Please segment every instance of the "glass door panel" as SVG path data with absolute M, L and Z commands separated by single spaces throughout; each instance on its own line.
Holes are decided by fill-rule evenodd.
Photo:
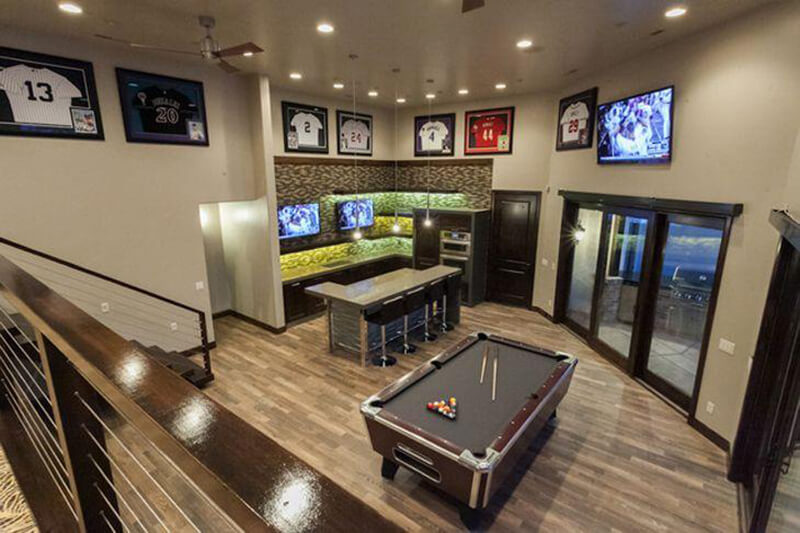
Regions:
M 785 440 L 782 444 L 778 460 L 779 477 L 770 512 L 767 531 L 774 533 L 786 533 L 800 531 L 800 403 L 796 400 L 790 429 L 786 432 Z
M 621 356 L 627 358 L 629 354 L 636 311 L 636 306 L 641 279 L 648 225 L 647 218 L 608 213 L 606 254 L 598 307 L 598 324 L 597 337 Z
M 602 211 L 580 208 L 578 212 L 578 221 L 570 237 L 574 247 L 573 259 L 566 313 L 567 317 L 588 331 L 591 325 L 592 304 L 603 217 Z
M 684 223 L 682 219 L 670 217 L 666 228 L 667 232 L 659 271 L 660 277 L 654 315 L 654 322 L 646 370 L 666 383 L 669 388 L 675 389 L 686 405 L 693 392 L 697 370 L 716 273 L 717 262 L 723 238 L 723 227 L 708 227 L 716 221 L 692 223 Z

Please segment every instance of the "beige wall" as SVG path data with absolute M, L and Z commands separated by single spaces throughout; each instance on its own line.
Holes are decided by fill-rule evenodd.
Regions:
M 557 113 L 552 104 L 552 96 L 545 94 L 533 95 L 509 95 L 494 99 L 479 101 L 468 101 L 455 105 L 431 105 L 431 113 L 456 113 L 455 149 L 454 158 L 464 158 L 464 117 L 465 111 L 510 106 L 515 106 L 515 121 L 512 154 L 491 156 L 494 161 L 493 182 L 493 189 L 543 190 L 548 180 L 548 165 L 554 141 L 553 132 Z M 398 122 L 398 142 L 397 159 L 423 159 L 414 157 L 414 117 L 428 115 L 428 106 L 400 110 Z M 432 158 L 436 159 L 453 159 L 451 158 Z
M 210 310 L 208 291 L 196 291 L 194 282 L 207 280 L 198 208 L 200 202 L 254 197 L 253 162 L 245 81 L 208 65 L 181 63 L 172 54 L 148 54 L 96 40 L 82 41 L 28 34 L 0 25 L 0 41 L 7 46 L 91 61 L 94 67 L 106 141 L 91 141 L 0 137 L 0 181 L 4 186 L 0 199 L 0 235 L 145 288 L 200 309 Z M 125 141 L 114 68 L 118 66 L 194 79 L 204 82 L 210 147 L 134 144 Z
M 743 202 L 745 213 L 734 222 L 699 400 L 698 419 L 725 437 L 734 438 L 750 358 L 754 350 L 777 238 L 767 221 L 770 209 L 790 201 L 798 206 L 797 194 L 790 200 L 783 195 L 800 125 L 800 64 L 797 53 L 800 42 L 800 3 L 795 2 L 757 12 L 579 82 L 561 91 L 562 96 L 596 85 L 600 87 L 600 102 L 671 84 L 676 86 L 673 163 L 667 167 L 597 166 L 595 150 L 553 153 L 550 164 L 550 194 L 546 196 L 546 215 L 540 236 L 540 256 L 556 260 L 562 200 L 555 193 L 560 189 L 721 202 Z M 534 304 L 551 311 L 556 278 L 554 270 L 538 268 Z M 733 357 L 717 349 L 721 337 L 737 343 Z M 705 409 L 709 400 L 717 406 L 711 415 Z
M 337 151 L 337 137 L 336 110 L 352 111 L 353 107 L 352 101 L 344 97 L 328 97 L 311 95 L 298 91 L 289 91 L 285 89 L 272 88 L 271 93 L 271 102 L 272 121 L 275 155 L 303 156 L 312 157 L 341 157 L 349 159 L 353 156 L 338 156 Z M 328 130 L 329 154 L 286 152 L 283 134 L 282 110 L 281 101 L 286 101 L 308 105 L 326 107 L 328 111 Z M 356 101 L 356 112 L 373 115 L 373 122 L 374 142 L 372 159 L 392 159 L 394 155 L 393 148 L 394 138 L 393 121 L 393 115 L 391 110 L 372 107 L 363 99 Z

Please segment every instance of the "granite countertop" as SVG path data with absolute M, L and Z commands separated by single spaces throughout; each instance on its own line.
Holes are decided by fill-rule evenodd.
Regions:
M 409 268 L 404 268 L 378 276 L 348 285 L 342 285 L 331 282 L 326 282 L 305 288 L 306 293 L 328 299 L 332 299 L 356 306 L 363 309 L 387 300 L 418 287 L 459 272 L 460 268 L 437 265 L 424 270 L 417 270 Z
M 281 278 L 283 284 L 306 280 L 320 275 L 333 273 L 351 268 L 354 266 L 366 264 L 394 257 L 410 258 L 411 255 L 398 252 L 384 252 L 379 254 L 363 255 L 336 260 L 332 260 L 327 263 L 306 266 L 283 270 L 281 272 Z

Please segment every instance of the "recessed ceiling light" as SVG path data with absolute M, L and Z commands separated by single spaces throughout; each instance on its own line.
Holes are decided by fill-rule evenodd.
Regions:
M 458 92 L 459 95 L 465 95 L 469 94 L 469 90 L 465 88 L 461 88 L 463 89 L 459 89 Z
M 62 2 L 58 4 L 60 10 L 66 13 L 73 14 L 82 14 L 83 10 L 81 6 L 71 2 Z
M 378 92 L 375 90 L 371 90 L 368 92 L 368 96 L 371 97 L 376 97 L 378 96 Z
M 402 97 L 396 99 L 396 102 L 400 104 L 406 103 L 406 99 Z
M 333 84 L 333 88 L 339 90 L 344 88 L 344 83 L 340 82 L 334 82 Z
M 317 25 L 317 31 L 324 34 L 332 33 L 334 30 L 334 26 L 331 24 L 326 22 L 322 22 Z
M 495 85 L 495 89 L 499 90 L 503 90 L 506 89 L 507 85 L 504 83 L 498 83 Z
M 302 74 L 297 72 L 294 72 L 290 73 L 290 78 L 294 80 L 298 80 L 302 79 Z
M 527 49 L 532 47 L 533 46 L 533 42 L 531 40 L 527 39 L 521 39 L 523 40 L 519 40 L 516 44 L 517 48 L 523 49 Z
M 432 93 L 429 93 L 425 95 L 426 99 L 433 99 L 437 96 L 436 95 Z
M 247 51 L 242 54 L 245 57 L 252 57 L 254 54 L 255 53 L 251 51 Z
M 676 6 L 669 9 L 664 13 L 665 17 L 670 18 L 676 18 L 685 15 L 688 11 L 686 7 L 682 6 Z

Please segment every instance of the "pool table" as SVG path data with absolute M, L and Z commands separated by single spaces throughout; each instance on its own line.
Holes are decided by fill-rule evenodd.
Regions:
M 391 480 L 400 465 L 415 472 L 460 502 L 462 519 L 467 523 L 475 520 L 542 428 L 555 413 L 556 408 L 567 391 L 578 360 L 567 354 L 555 352 L 494 335 L 474 333 L 425 363 L 363 402 L 361 407 L 373 449 L 383 456 L 382 476 Z M 429 410 L 426 403 L 456 397 L 456 418 L 452 420 Z M 497 379 L 495 400 L 492 395 L 495 356 L 497 360 Z M 482 384 L 480 378 L 485 353 L 488 357 Z

